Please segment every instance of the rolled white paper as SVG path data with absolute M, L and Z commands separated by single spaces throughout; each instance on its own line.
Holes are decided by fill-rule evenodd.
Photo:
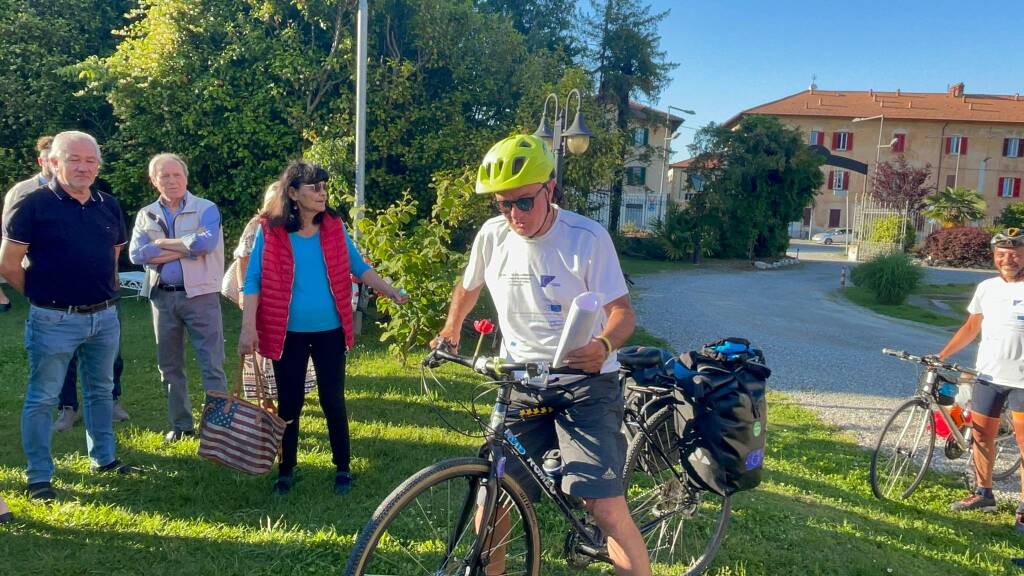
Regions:
M 574 299 L 569 309 L 552 365 L 554 369 L 565 365 L 564 358 L 571 352 L 585 345 L 592 339 L 594 328 L 601 314 L 602 299 L 597 292 L 584 292 Z

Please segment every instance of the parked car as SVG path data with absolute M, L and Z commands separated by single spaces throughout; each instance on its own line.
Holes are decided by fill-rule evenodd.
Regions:
M 828 245 L 835 243 L 844 243 L 847 241 L 848 233 L 848 229 L 844 228 L 833 228 L 813 235 L 811 238 L 812 242 Z

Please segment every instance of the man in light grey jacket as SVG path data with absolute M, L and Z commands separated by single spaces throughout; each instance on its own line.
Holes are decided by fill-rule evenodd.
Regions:
M 223 328 L 219 297 L 224 268 L 224 243 L 219 211 L 212 202 L 195 196 L 188 191 L 188 167 L 178 155 L 163 153 L 153 157 L 149 164 L 150 181 L 160 194 L 157 201 L 141 209 L 136 218 L 130 245 L 130 258 L 133 263 L 145 265 L 146 275 L 142 294 L 151 300 L 156 336 L 158 365 L 163 383 L 167 386 L 170 430 L 165 437 L 165 442 L 174 442 L 195 434 L 186 376 L 184 340 L 186 331 L 193 346 L 201 369 L 204 389 L 225 391 Z

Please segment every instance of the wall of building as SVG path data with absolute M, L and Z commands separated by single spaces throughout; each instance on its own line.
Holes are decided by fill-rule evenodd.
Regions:
M 882 145 L 888 145 L 896 134 L 905 134 L 904 156 L 912 166 L 932 165 L 931 185 L 943 188 L 954 183 L 981 191 L 987 203 L 986 224 L 996 217 L 1005 206 L 1022 199 L 1000 197 L 998 187 L 1000 177 L 1024 178 L 1024 158 L 1007 158 L 1002 155 L 1004 138 L 1024 138 L 1024 126 L 954 122 L 886 119 L 882 124 L 879 119 L 854 123 L 845 119 L 817 117 L 779 117 L 786 124 L 798 128 L 806 141 L 810 144 L 810 131 L 823 131 L 826 145 L 834 155 L 848 157 L 869 165 L 868 178 L 851 172 L 847 191 L 833 190 L 827 173 L 835 167 L 823 166 L 827 181 L 819 191 L 813 211 L 813 228 L 819 230 L 828 227 L 830 212 L 839 210 L 841 226 L 845 226 L 847 219 L 847 194 L 850 194 L 850 212 L 858 196 L 869 189 L 871 176 L 875 171 L 876 153 L 880 162 L 891 161 L 898 155 L 887 148 L 878 148 L 880 129 Z M 847 152 L 832 150 L 832 133 L 844 130 L 853 134 L 853 148 Z M 945 139 L 950 136 L 967 137 L 966 155 L 945 154 Z

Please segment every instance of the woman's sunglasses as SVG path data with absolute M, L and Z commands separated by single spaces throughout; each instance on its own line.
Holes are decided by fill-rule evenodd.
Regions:
M 547 183 L 543 183 L 539 191 L 532 196 L 519 198 L 515 200 L 495 200 L 494 203 L 498 211 L 503 214 L 509 214 L 514 206 L 521 212 L 530 212 L 534 206 L 536 197 L 548 190 Z

